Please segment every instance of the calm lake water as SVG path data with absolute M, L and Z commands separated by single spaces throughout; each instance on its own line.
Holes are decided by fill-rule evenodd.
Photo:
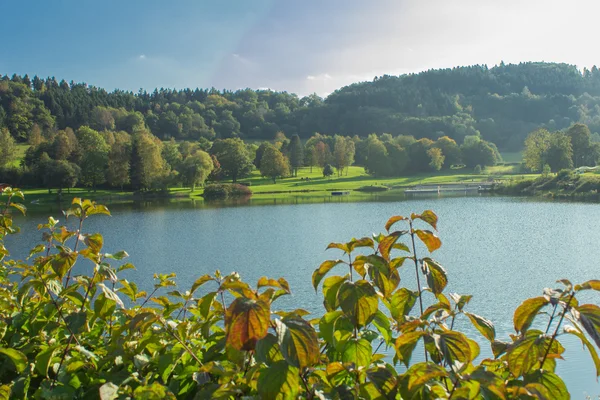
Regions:
M 152 286 L 152 274 L 176 272 L 178 282 L 184 290 L 199 276 L 219 269 L 223 272 L 238 271 L 246 282 L 255 282 L 260 276 L 283 277 L 289 281 L 294 295 L 278 300 L 280 308 L 304 308 L 321 316 L 323 308 L 311 285 L 311 274 L 322 261 L 340 256 L 337 250 L 324 251 L 329 242 L 340 242 L 384 231 L 384 224 L 390 216 L 432 209 L 439 215 L 439 234 L 444 246 L 433 255 L 449 272 L 448 292 L 475 295 L 467 309 L 494 321 L 499 339 L 505 339 L 513 332 L 512 317 L 514 309 L 526 298 L 540 295 L 545 287 L 555 287 L 556 279 L 567 278 L 576 283 L 600 277 L 600 204 L 543 202 L 522 198 L 487 197 L 410 198 L 398 201 L 375 202 L 223 207 L 195 207 L 190 204 L 136 208 L 113 208 L 111 217 L 92 217 L 85 222 L 84 232 L 100 232 L 105 236 L 105 251 L 126 250 L 137 270 L 124 272 L 120 276 L 137 282 L 144 289 Z M 567 350 L 557 372 L 564 377 L 574 398 L 600 395 L 592 360 L 577 341 L 563 336 L 562 341 Z M 45 219 L 41 215 L 17 219 L 23 233 L 6 241 L 14 256 L 23 257 L 41 238 L 35 227 Z M 402 284 L 414 288 L 414 271 L 406 264 L 401 271 Z M 466 323 L 458 327 L 468 331 L 470 337 L 481 339 L 480 335 Z M 599 304 L 600 294 L 588 293 L 585 302 Z M 481 340 L 483 356 L 490 355 L 489 346 Z

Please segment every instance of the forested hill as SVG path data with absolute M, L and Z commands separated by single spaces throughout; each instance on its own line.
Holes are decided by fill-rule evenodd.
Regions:
M 529 132 L 540 126 L 553 130 L 563 129 L 576 122 L 586 123 L 595 135 L 600 131 L 600 72 L 596 67 L 581 72 L 573 65 L 549 63 L 522 63 L 517 65 L 475 66 L 430 71 L 396 77 L 386 76 L 376 78 L 371 82 L 356 83 L 339 89 L 324 99 L 314 95 L 301 98 L 293 94 L 263 90 L 220 91 L 213 89 L 156 90 L 150 93 L 143 91 L 135 93 L 118 90 L 111 92 L 84 84 L 25 76 L 3 76 L 0 81 L 0 128 L 7 127 L 13 136 L 21 141 L 26 141 L 32 130 L 40 129 L 43 133 L 68 127 L 75 128 L 86 125 L 98 130 L 104 129 L 130 131 L 145 124 L 157 137 L 195 140 L 204 137 L 209 139 L 239 136 L 248 139 L 272 139 L 277 131 L 284 131 L 288 137 L 294 134 L 307 138 L 315 133 L 365 136 L 370 133 L 406 134 L 434 139 L 446 135 L 461 143 L 464 136 L 480 133 L 484 139 L 496 143 L 500 149 L 519 150 Z

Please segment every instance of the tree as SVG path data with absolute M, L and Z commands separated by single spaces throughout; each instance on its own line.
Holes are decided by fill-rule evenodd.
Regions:
M 467 166 L 472 168 L 477 165 L 486 166 L 492 166 L 497 164 L 499 160 L 499 153 L 493 144 L 482 140 L 478 137 L 474 137 L 474 140 L 466 140 L 461 147 L 463 161 Z
M 433 146 L 440 149 L 442 153 L 445 158 L 443 167 L 448 169 L 453 165 L 461 164 L 462 160 L 462 156 L 460 148 L 455 141 L 447 136 L 443 136 L 436 141 Z
M 85 186 L 89 186 L 95 191 L 97 185 L 106 181 L 106 171 L 108 164 L 108 156 L 109 148 L 104 139 L 98 132 L 86 126 L 77 129 L 76 135 L 83 155 L 81 163 L 81 181 Z
M 161 154 L 161 141 L 146 131 L 141 131 L 133 135 L 132 145 L 131 166 L 131 172 L 130 172 L 132 187 L 136 190 L 147 190 L 156 187 L 160 187 L 164 184 L 164 180 L 168 175 L 169 169 Z
M 188 156 L 183 162 L 181 166 L 181 174 L 184 185 L 191 187 L 191 191 L 195 190 L 196 185 L 202 185 L 213 170 L 214 166 L 210 155 L 202 150 L 198 150 L 193 154 Z
M 179 166 L 182 160 L 182 155 L 179 149 L 179 145 L 176 143 L 174 138 L 172 138 L 167 142 L 163 142 L 162 152 L 162 156 L 164 160 L 165 160 L 172 170 L 179 170 Z
M 523 155 L 523 160 L 527 168 L 532 171 L 539 172 L 543 169 L 543 167 L 547 162 L 548 152 L 551 145 L 551 134 L 547 130 L 542 128 L 543 129 L 538 129 L 530 133 L 525 141 L 525 149 Z
M 265 141 L 261 143 L 259 147 L 257 149 L 253 163 L 256 168 L 260 170 L 260 162 L 264 153 L 265 150 L 273 144 L 270 143 Z
M 333 160 L 334 165 L 337 170 L 339 176 L 341 175 L 342 171 L 353 163 L 354 161 L 355 148 L 353 140 L 351 138 L 338 135 L 335 136 Z
M 220 163 L 223 174 L 231 178 L 234 183 L 236 182 L 238 178 L 246 175 L 251 171 L 253 165 L 244 142 L 238 138 L 231 138 L 227 139 L 219 139 L 214 142 L 209 153 L 216 156 Z
M 317 165 L 322 168 L 327 164 L 328 164 L 331 158 L 331 152 L 329 146 L 322 141 L 320 141 L 315 144 L 314 149 L 314 154 L 316 161 Z
M 108 162 L 107 179 L 110 186 L 123 188 L 125 185 L 129 184 L 131 180 L 130 175 L 130 170 L 131 166 L 130 162 L 132 145 L 130 136 L 124 132 L 115 137 L 115 142 L 111 147 L 108 158 L 109 158 Z
M 575 168 L 582 166 L 588 153 L 591 146 L 591 134 L 589 129 L 585 124 L 578 123 L 571 126 L 566 132 L 567 136 L 569 136 L 571 141 L 572 148 L 573 154 L 573 164 Z
M 69 190 L 77 184 L 81 170 L 77 165 L 64 160 L 49 160 L 45 162 L 43 167 L 44 171 L 43 181 L 45 186 L 49 189 L 54 188 L 58 188 L 59 196 L 62 192 L 62 188 L 66 188 Z
M 395 143 L 388 143 L 390 142 L 384 144 L 387 151 L 388 155 L 389 174 L 393 176 L 399 176 L 405 173 L 410 161 L 408 153 L 406 149 Z
M 428 151 L 432 146 L 434 142 L 426 138 L 422 138 L 412 143 L 408 149 L 411 163 L 409 167 L 411 171 L 418 172 L 424 172 L 429 170 L 431 161 Z
M 39 125 L 35 124 L 33 124 L 28 136 L 28 143 L 32 146 L 36 146 L 43 142 L 44 140 L 41 129 L 40 129 Z
M 445 158 L 443 154 L 442 155 L 442 150 L 438 148 L 431 148 L 427 151 L 427 155 L 430 157 L 430 161 L 429 165 L 433 170 L 438 171 L 441 169 L 444 163 Z
M 77 143 L 71 143 L 71 140 L 68 134 L 64 131 L 59 131 L 57 135 L 56 135 L 52 144 L 52 152 L 54 160 L 67 160 L 71 155 Z
M 274 183 L 276 183 L 276 178 L 286 176 L 290 174 L 287 160 L 284 156 L 275 146 L 271 145 L 265 149 L 260 164 L 260 171 L 262 176 L 266 176 L 272 178 Z
M 7 128 L 0 128 L 0 167 L 3 167 L 12 162 L 16 157 L 16 145 L 14 140 Z
M 329 177 L 334 174 L 334 169 L 331 164 L 326 164 L 323 169 L 323 176 L 325 177 Z
M 368 173 L 377 176 L 389 176 L 390 172 L 390 163 L 386 147 L 377 137 L 369 139 L 367 158 L 365 168 Z
M 571 140 L 565 133 L 559 131 L 551 134 L 549 147 L 546 154 L 546 159 L 547 163 L 544 166 L 548 165 L 554 173 L 564 169 L 569 169 L 573 168 L 573 154 Z
M 290 164 L 294 176 L 297 176 L 298 168 L 302 167 L 304 163 L 304 159 L 303 148 L 300 138 L 296 133 L 291 138 L 290 144 L 288 149 L 289 153 Z

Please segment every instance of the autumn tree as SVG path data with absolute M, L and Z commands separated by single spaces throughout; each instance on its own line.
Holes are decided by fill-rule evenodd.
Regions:
M 161 187 L 164 179 L 168 175 L 169 169 L 161 154 L 161 141 L 146 131 L 141 131 L 133 135 L 130 174 L 132 187 L 136 190 L 146 190 L 155 187 Z
M 445 157 L 444 156 L 441 149 L 434 147 L 433 147 L 428 150 L 427 151 L 427 155 L 429 156 L 430 160 L 429 166 L 430 166 L 432 170 L 437 171 L 439 171 L 442 167 L 443 166 Z
M 526 166 L 529 170 L 538 172 L 542 171 L 543 167 L 547 162 L 548 153 L 551 143 L 551 134 L 547 129 L 540 128 L 530 133 L 525 141 L 525 147 L 523 155 L 523 160 Z

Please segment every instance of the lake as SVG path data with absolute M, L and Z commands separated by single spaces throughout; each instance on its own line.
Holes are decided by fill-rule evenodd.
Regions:
M 600 277 L 598 265 L 600 258 L 600 205 L 537 201 L 525 198 L 477 197 L 416 198 L 381 202 L 333 202 L 329 203 L 224 207 L 209 207 L 184 204 L 135 208 L 113 208 L 111 217 L 91 217 L 84 225 L 84 233 L 99 232 L 105 236 L 105 251 L 126 250 L 137 270 L 124 272 L 119 276 L 136 281 L 143 289 L 152 286 L 152 274 L 175 272 L 179 284 L 186 290 L 198 276 L 220 269 L 224 273 L 238 271 L 246 282 L 255 283 L 260 276 L 283 277 L 289 281 L 293 295 L 277 300 L 281 308 L 304 308 L 322 316 L 323 308 L 311 285 L 311 275 L 323 260 L 340 257 L 339 251 L 324 249 L 329 242 L 340 242 L 384 231 L 384 225 L 390 216 L 432 209 L 439 215 L 439 234 L 444 246 L 432 255 L 448 270 L 449 283 L 446 293 L 455 292 L 475 296 L 466 309 L 494 321 L 498 339 L 505 339 L 513 332 L 512 317 L 515 308 L 526 298 L 541 295 L 544 287 L 555 287 L 556 279 L 567 278 L 576 283 Z M 562 337 L 566 361 L 559 362 L 558 372 L 565 380 L 574 398 L 600 394 L 592 361 L 577 341 Z M 35 226 L 45 219 L 38 215 L 16 219 L 23 232 L 7 240 L 7 246 L 15 256 L 24 257 L 40 238 Z M 414 270 L 407 264 L 401 269 L 402 285 L 414 288 Z M 458 326 L 468 331 L 469 336 L 480 341 L 483 355 L 490 355 L 489 347 L 472 327 L 466 323 Z M 586 293 L 585 302 L 598 303 L 599 293 Z

